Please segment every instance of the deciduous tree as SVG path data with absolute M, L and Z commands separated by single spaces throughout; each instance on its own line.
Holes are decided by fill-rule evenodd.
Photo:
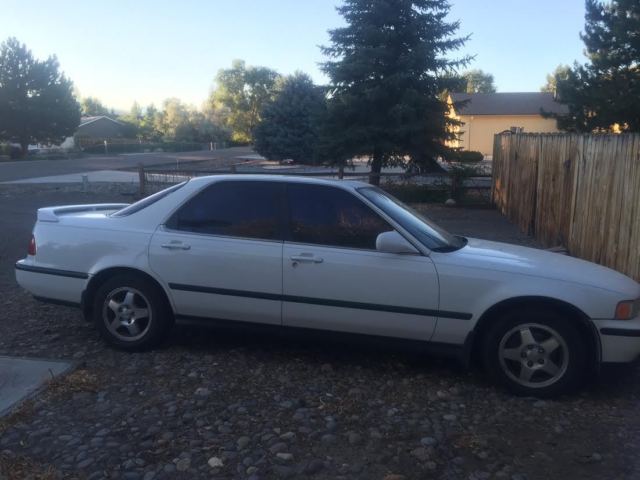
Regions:
M 193 127 L 190 121 L 190 115 L 189 108 L 177 98 L 169 98 L 164 101 L 162 114 L 157 117 L 158 122 L 157 127 L 163 134 L 164 140 L 177 141 L 192 141 L 194 136 Z
M 52 56 L 43 61 L 35 59 L 28 48 L 13 37 L 0 44 L 0 139 L 20 143 L 23 156 L 27 153 L 29 144 L 38 143 L 57 144 L 73 134 L 80 122 L 80 108 L 73 94 L 73 83 L 61 72 L 56 57 Z
M 139 124 L 139 132 L 143 139 L 150 141 L 158 141 L 162 136 L 162 132 L 158 130 L 157 126 L 158 122 L 158 118 L 161 114 L 153 104 L 149 104 L 145 109 L 144 115 Z
M 260 120 L 260 113 L 265 103 L 271 99 L 276 80 L 279 76 L 277 72 L 266 67 L 252 66 L 247 66 L 243 60 L 235 60 L 230 69 L 221 69 L 216 76 L 216 88 L 212 93 L 209 100 L 209 106 L 223 114 L 224 124 L 232 133 L 232 140 L 239 142 L 253 142 L 253 132 Z
M 465 89 L 466 93 L 495 93 L 496 89 L 493 75 L 482 70 L 478 69 L 473 69 L 462 74 L 462 77 L 466 84 L 466 88 Z
M 124 125 L 125 129 L 124 136 L 127 138 L 142 138 L 142 134 L 140 130 L 141 123 L 144 117 L 142 109 L 137 102 L 134 102 L 129 112 L 118 117 L 118 120 Z
M 567 81 L 571 72 L 571 67 L 567 65 L 558 65 L 554 71 L 546 76 L 546 83 L 540 88 L 541 92 L 553 93 L 554 95 L 557 94 L 557 86 L 558 82 Z
M 227 141 L 229 133 L 217 120 L 210 110 L 200 111 L 183 103 L 178 98 L 169 98 L 163 104 L 162 112 L 154 112 L 150 106 L 147 110 L 147 115 L 153 114 L 155 118 L 155 128 L 161 135 L 164 140 L 182 142 L 216 142 Z
M 191 110 L 190 115 L 190 122 L 193 128 L 194 134 L 193 141 L 205 143 L 213 142 L 216 143 L 225 143 L 229 141 L 231 137 L 231 133 L 227 128 L 223 126 L 215 112 L 205 108 L 204 111 Z
M 80 103 L 81 107 L 81 112 L 83 116 L 106 116 L 111 114 L 108 108 L 104 106 L 102 102 L 97 98 L 89 96 L 82 99 Z

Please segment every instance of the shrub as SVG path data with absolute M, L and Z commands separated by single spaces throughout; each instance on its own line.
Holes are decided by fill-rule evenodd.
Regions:
M 120 144 L 116 143 L 108 144 L 107 150 L 109 154 L 126 153 L 141 153 L 151 151 L 158 151 L 177 152 L 203 150 L 203 144 L 199 143 L 177 142 L 160 142 L 158 143 L 142 143 Z M 82 148 L 85 153 L 105 154 L 105 148 L 103 144 L 97 144 Z
M 403 202 L 408 203 L 443 203 L 449 196 L 448 188 L 441 188 L 431 185 L 424 185 L 405 183 L 382 183 L 380 187 Z
M 9 143 L 0 143 L 0 155 L 9 157 L 11 159 L 19 159 L 21 156 L 21 150 L 19 146 L 13 145 Z
M 463 163 L 476 163 L 481 161 L 484 159 L 484 155 L 480 152 L 476 151 L 458 151 L 456 161 Z

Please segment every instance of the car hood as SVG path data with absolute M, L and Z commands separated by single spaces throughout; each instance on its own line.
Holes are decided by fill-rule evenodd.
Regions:
M 570 282 L 613 291 L 628 295 L 628 299 L 634 299 L 640 296 L 640 285 L 632 279 L 618 272 L 591 262 L 560 254 L 538 249 L 491 241 L 469 238 L 466 246 L 456 252 L 456 256 L 467 265 L 473 264 L 475 268 L 483 268 L 527 275 Z

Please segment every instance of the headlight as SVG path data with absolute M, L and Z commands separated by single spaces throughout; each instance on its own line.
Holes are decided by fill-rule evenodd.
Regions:
M 620 320 L 628 320 L 636 317 L 640 310 L 640 298 L 635 300 L 631 300 L 619 302 L 617 305 L 614 318 Z

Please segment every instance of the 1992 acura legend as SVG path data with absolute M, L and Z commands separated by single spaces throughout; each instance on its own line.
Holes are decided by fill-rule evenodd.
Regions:
M 467 361 L 481 362 L 491 376 L 518 394 L 554 396 L 575 387 L 604 362 L 632 362 L 640 352 L 640 285 L 622 274 L 588 262 L 544 251 L 451 235 L 378 188 L 357 182 L 252 175 L 201 177 L 174 186 L 131 205 L 109 204 L 39 208 L 27 258 L 16 263 L 16 277 L 20 285 L 41 299 L 80 305 L 87 319 L 92 319 L 107 342 L 123 349 L 139 349 L 157 344 L 178 318 L 216 319 L 419 340 L 439 351 L 453 351 Z

